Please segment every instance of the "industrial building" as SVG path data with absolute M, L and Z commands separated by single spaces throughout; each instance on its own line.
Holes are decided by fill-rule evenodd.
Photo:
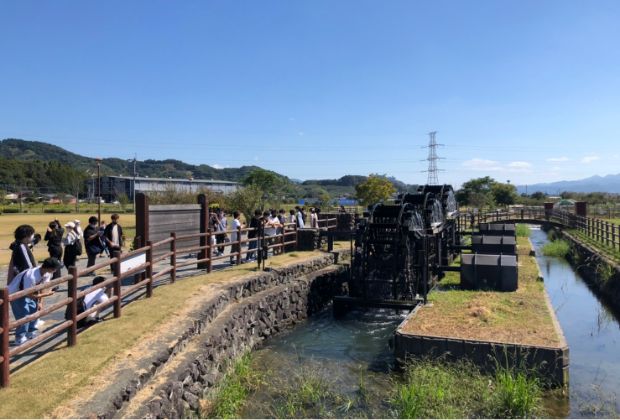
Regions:
M 115 176 L 101 176 L 101 198 L 107 202 L 111 202 L 118 199 L 119 195 L 124 194 L 132 201 L 134 197 L 134 193 L 144 192 L 142 193 L 161 192 L 172 190 L 182 192 L 197 193 L 205 188 L 216 192 L 220 192 L 226 194 L 235 191 L 239 185 L 237 182 L 217 180 L 191 179 L 157 178 L 143 177 Z M 88 197 L 94 199 L 97 194 L 96 178 L 92 178 L 88 183 Z

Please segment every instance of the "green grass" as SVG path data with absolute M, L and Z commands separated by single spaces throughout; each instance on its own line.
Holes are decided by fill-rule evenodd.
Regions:
M 531 232 L 531 231 L 528 225 L 524 224 L 517 224 L 516 227 L 516 235 L 519 237 L 529 237 Z
M 585 234 L 576 229 L 571 229 L 566 231 L 575 237 L 582 242 L 596 249 L 603 254 L 616 262 L 620 263 L 620 250 L 611 246 L 606 245 L 606 243 L 601 242 L 589 237 Z
M 565 258 L 569 254 L 570 250 L 570 245 L 566 240 L 557 239 L 548 243 L 543 246 L 542 251 L 543 255 L 553 257 Z
M 470 418 L 474 417 L 511 418 L 533 417 L 542 414 L 541 401 L 542 390 L 537 379 L 522 371 L 499 368 L 494 375 L 481 374 L 475 366 L 467 362 L 447 363 L 440 360 L 423 360 L 412 361 L 406 368 L 404 383 L 397 385 L 390 400 L 397 418 Z
M 214 392 L 213 403 L 209 404 L 203 404 L 203 409 L 200 413 L 201 418 L 236 418 L 241 408 L 245 402 L 249 393 L 261 383 L 260 375 L 251 369 L 251 354 L 249 353 L 236 362 L 232 370 L 220 383 Z

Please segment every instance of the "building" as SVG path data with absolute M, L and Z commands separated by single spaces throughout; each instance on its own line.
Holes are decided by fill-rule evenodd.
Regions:
M 226 194 L 234 191 L 238 188 L 239 184 L 235 182 L 218 180 L 182 179 L 164 178 L 136 177 L 134 190 L 134 178 L 127 176 L 101 176 L 101 197 L 107 202 L 111 202 L 118 199 L 119 195 L 124 194 L 132 201 L 135 193 L 144 192 L 142 193 L 162 192 L 167 191 L 172 189 L 179 192 L 197 193 L 206 188 L 216 192 L 220 192 Z M 97 179 L 93 178 L 88 183 L 88 197 L 94 199 L 97 191 L 96 186 Z

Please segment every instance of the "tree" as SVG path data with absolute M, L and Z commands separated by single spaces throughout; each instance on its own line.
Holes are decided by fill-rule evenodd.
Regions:
M 385 177 L 375 174 L 371 174 L 365 181 L 358 183 L 355 187 L 357 199 L 365 206 L 370 205 L 389 198 L 396 190 L 392 182 Z
M 492 177 L 487 176 L 485 177 L 472 179 L 463 184 L 460 190 L 456 191 L 456 197 L 458 202 L 463 204 L 480 208 L 487 206 L 493 206 L 494 202 L 493 196 L 491 192 L 491 188 L 496 182 Z
M 262 190 L 258 187 L 254 185 L 251 185 L 246 187 L 240 188 L 225 197 L 226 203 L 226 207 L 232 212 L 237 210 L 244 214 L 246 221 L 249 221 L 256 209 L 262 210 L 264 205 L 264 195 Z
M 515 186 L 507 183 L 494 183 L 491 187 L 491 193 L 496 204 L 501 205 L 510 205 L 515 203 L 517 196 L 517 191 Z
M 274 193 L 279 180 L 279 177 L 273 172 L 258 168 L 253 170 L 244 178 L 242 182 L 244 186 L 254 186 L 260 188 L 264 192 L 268 194 Z

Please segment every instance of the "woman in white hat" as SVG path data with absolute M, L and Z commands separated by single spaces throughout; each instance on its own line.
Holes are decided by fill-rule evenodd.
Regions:
M 64 225 L 67 233 L 66 237 L 62 240 L 65 248 L 63 258 L 63 263 L 66 268 L 69 269 L 69 267 L 74 266 L 77 258 L 79 254 L 77 250 L 78 245 L 80 245 L 79 240 L 79 236 L 76 231 L 74 222 L 69 222 Z

